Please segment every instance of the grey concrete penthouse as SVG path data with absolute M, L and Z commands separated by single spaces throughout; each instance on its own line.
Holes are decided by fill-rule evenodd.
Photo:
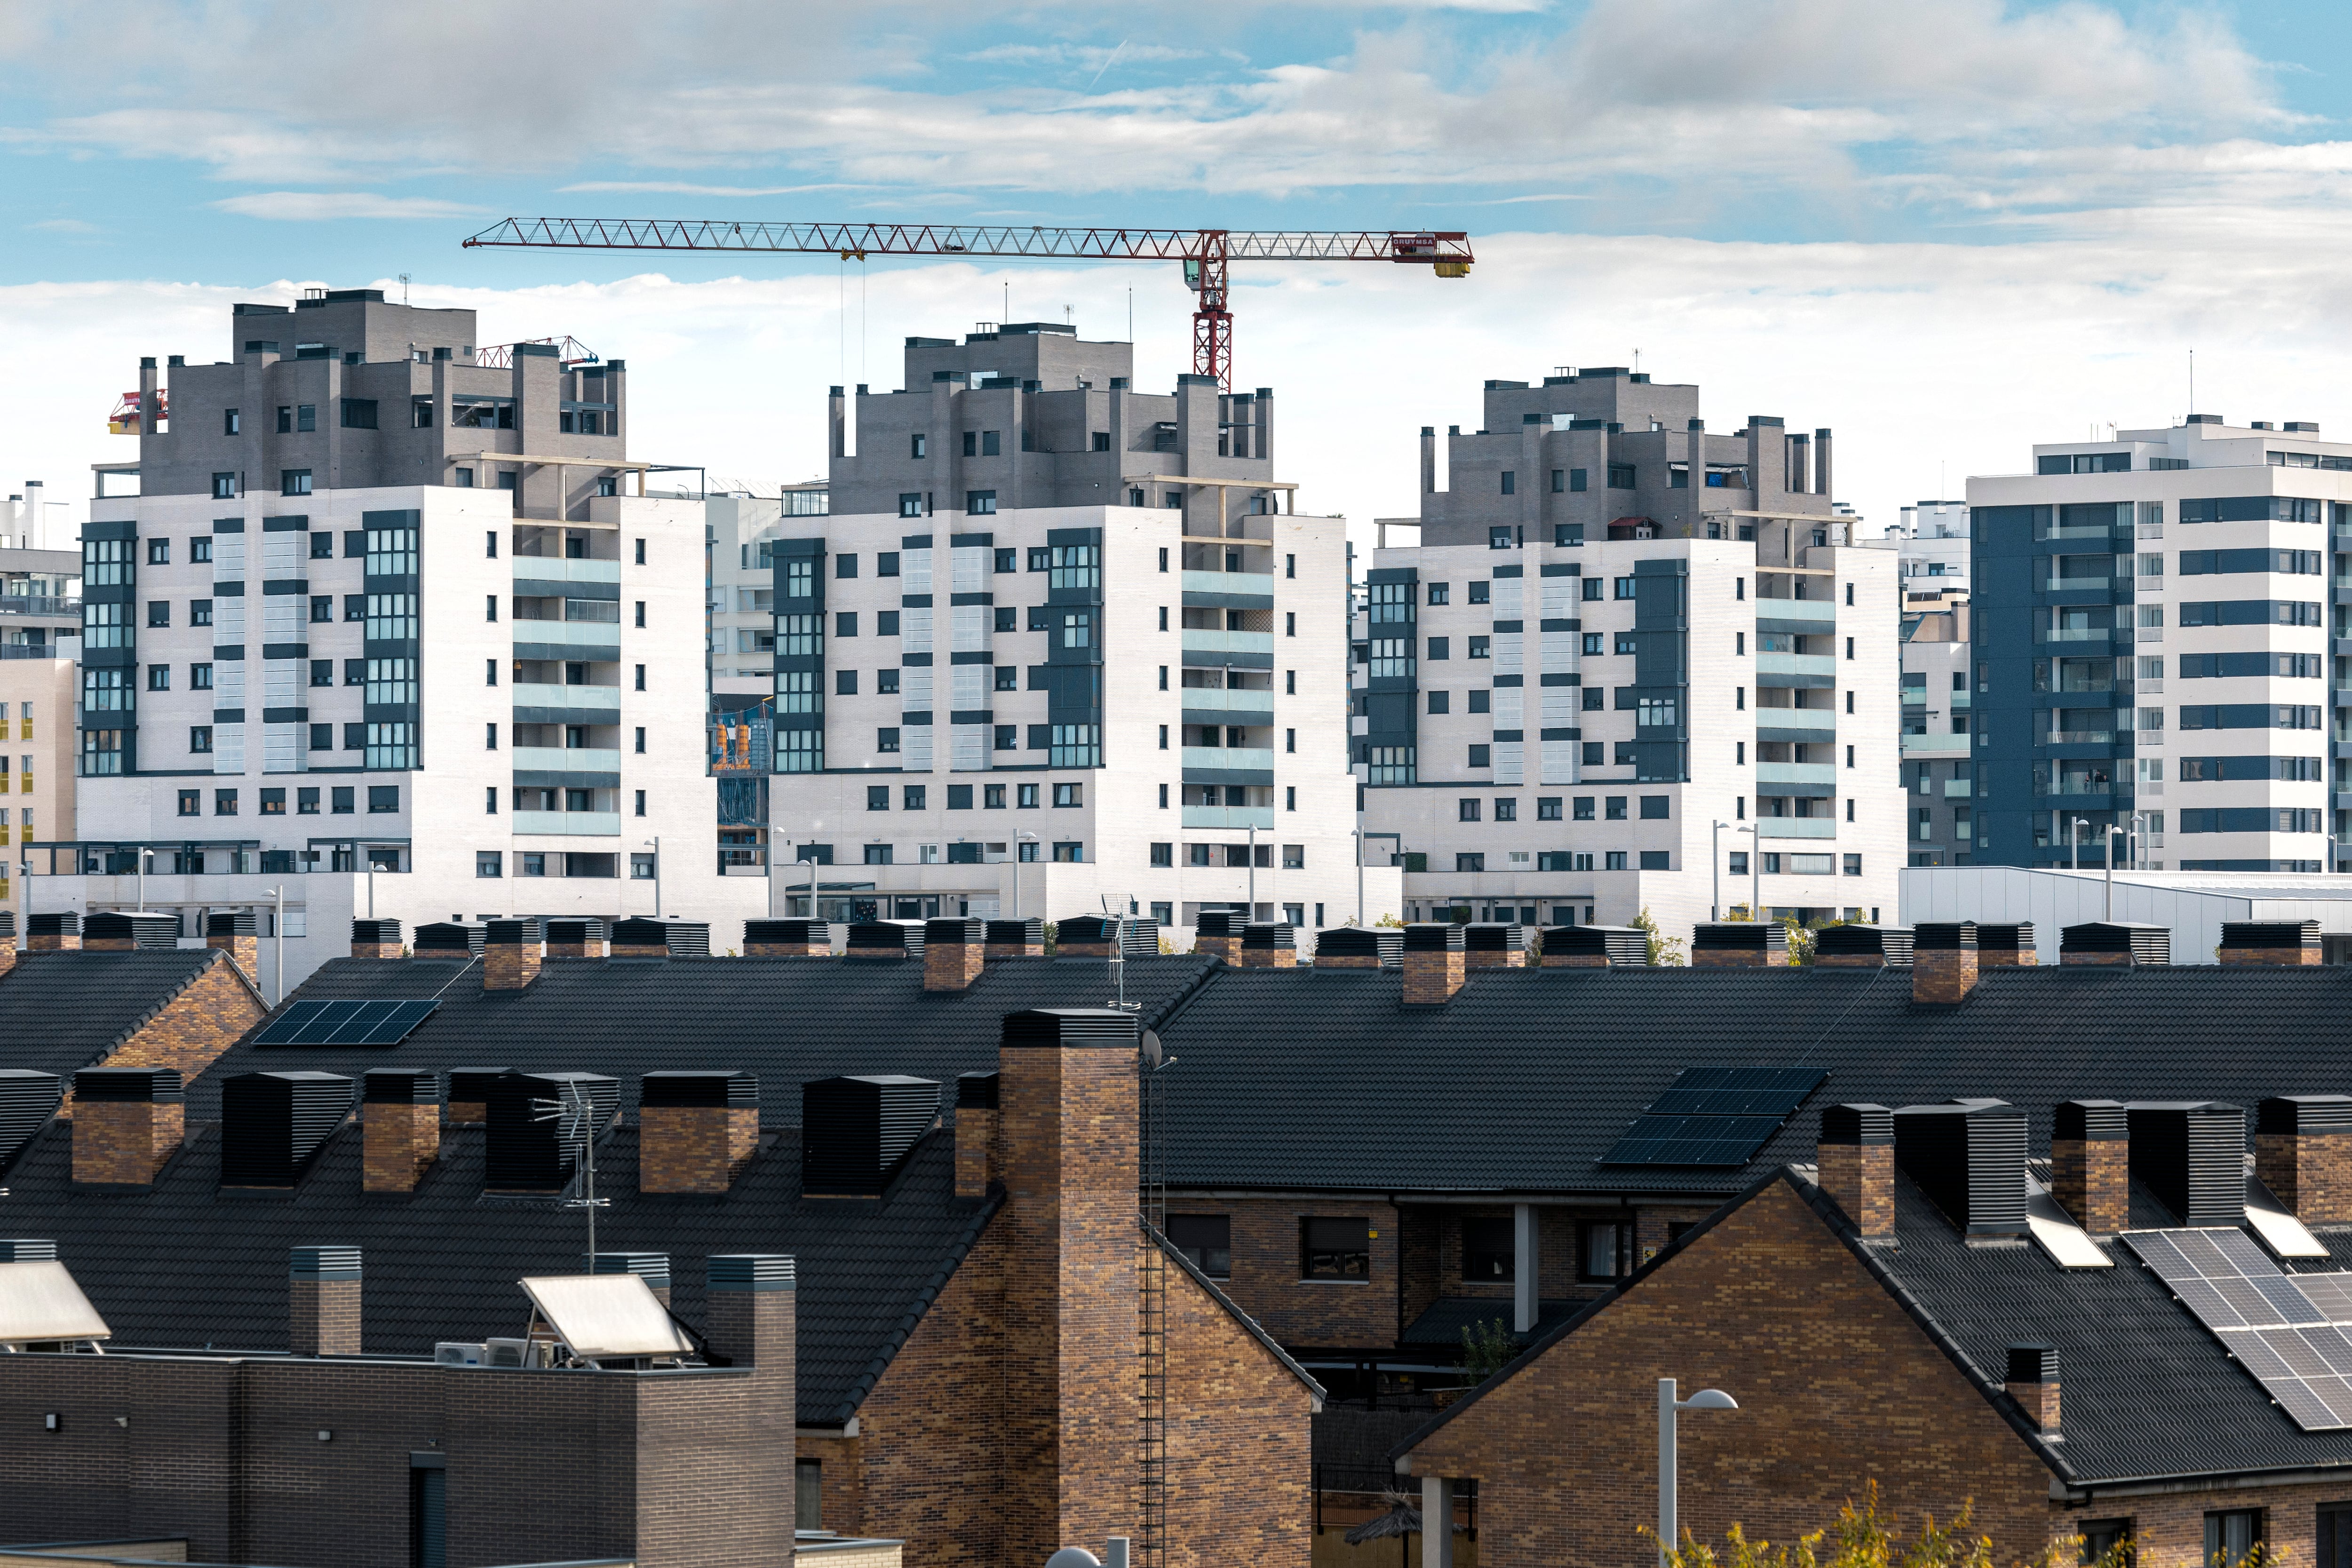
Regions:
M 840 388 L 834 389 L 831 411 L 832 510 L 834 515 L 923 517 L 943 512 L 987 515 L 1015 509 L 1115 506 L 1185 509 L 1188 532 L 1227 515 L 1276 511 L 1279 496 L 1296 487 L 1273 480 L 1273 392 L 1221 394 L 1214 377 L 1181 374 L 1172 395 L 1133 391 L 1131 343 L 1080 341 L 1070 325 L 1033 322 L 986 325 L 962 341 L 909 336 L 905 343 L 905 387 L 889 394 L 857 387 L 856 455 L 848 453 L 850 422 Z
M 168 410 L 160 403 L 156 361 L 142 360 L 139 476 L 142 496 L 200 495 L 226 500 L 251 492 L 292 497 L 335 489 L 423 485 L 513 489 L 516 515 L 554 520 L 575 519 L 593 496 L 618 494 L 625 457 L 625 363 L 582 363 L 553 342 L 478 346 L 475 312 L 389 304 L 380 289 L 317 290 L 290 307 L 241 302 L 234 307 L 235 360 L 192 365 L 173 355 L 168 367 Z
M 1779 416 L 1755 415 L 1730 436 L 1709 434 L 1700 416 L 1696 384 L 1660 384 L 1621 367 L 1592 367 L 1547 376 L 1539 384 L 1496 379 L 1484 383 L 1483 428 L 1465 436 L 1457 425 L 1447 431 L 1447 487 L 1438 489 L 1434 426 L 1422 429 L 1421 542 L 1424 547 L 1473 544 L 1496 547 L 1602 540 L 1612 524 L 1631 539 L 1643 524 L 1662 538 L 1752 538 L 1758 518 L 1826 519 L 1832 515 L 1832 432 L 1790 433 Z

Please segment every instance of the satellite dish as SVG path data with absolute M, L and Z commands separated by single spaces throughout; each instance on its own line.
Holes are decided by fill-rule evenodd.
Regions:
M 1155 1068 L 1163 1063 L 1163 1051 L 1161 1043 L 1155 1031 L 1148 1029 L 1141 1034 L 1140 1046 L 1143 1058 L 1147 1065 Z

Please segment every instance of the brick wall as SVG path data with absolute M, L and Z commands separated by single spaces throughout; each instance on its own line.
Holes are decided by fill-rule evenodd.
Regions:
M 1310 1418 L 1313 1402 L 1310 1392 L 1184 1270 L 1171 1264 L 1163 1268 L 1168 1382 L 1171 1394 L 1166 1425 L 1168 1568 L 1208 1568 L 1245 1563 L 1256 1568 L 1307 1568 L 1312 1549 Z
M 208 965 L 156 1015 L 97 1065 L 111 1068 L 169 1067 L 180 1071 L 184 1083 L 204 1071 L 232 1044 L 261 1021 L 268 1011 L 252 989 L 236 975 L 225 954 Z
M 1394 1343 L 1398 1331 L 1399 1214 L 1388 1203 L 1338 1199 L 1196 1199 L 1171 1196 L 1171 1214 L 1226 1214 L 1231 1217 L 1232 1278 L 1219 1283 L 1234 1303 L 1283 1345 L 1336 1349 L 1384 1347 Z M 1367 1217 L 1372 1230 L 1368 1280 L 1303 1280 L 1302 1221 L 1308 1217 Z
M 2209 1511 L 2260 1509 L 2263 1515 L 2263 1538 L 2273 1551 L 2283 1549 L 2289 1563 L 2320 1564 L 2325 1562 L 2316 1547 L 2316 1513 L 2320 1507 L 2352 1503 L 2352 1479 L 2320 1484 L 2097 1499 L 2083 1508 L 2052 1508 L 2053 1535 L 2077 1533 L 2087 1521 L 2126 1520 L 2138 1545 L 2139 1568 L 2200 1568 L 2204 1562 L 2204 1516 Z
M 759 1138 L 757 1106 L 643 1106 L 639 1111 L 639 1187 L 643 1192 L 724 1194 L 750 1161 Z
M 1832 1519 L 1839 1503 L 1875 1478 L 1886 1505 L 1911 1529 L 1924 1510 L 1947 1518 L 1968 1498 L 2002 1562 L 2033 1554 L 2049 1531 L 2048 1473 L 2014 1432 L 1874 1281 L 1797 1194 L 1777 1183 L 1692 1243 L 1666 1266 L 1432 1435 L 1412 1458 L 1414 1474 L 1479 1478 L 1482 1563 L 1496 1566 L 1635 1561 L 1634 1527 L 1655 1519 L 1656 1378 L 1673 1374 L 1687 1389 L 1721 1386 L 1742 1402 L 1741 1412 L 1696 1415 L 1680 1425 L 1682 1521 L 1703 1540 L 1717 1541 L 1735 1520 L 1754 1538 L 1790 1540 Z

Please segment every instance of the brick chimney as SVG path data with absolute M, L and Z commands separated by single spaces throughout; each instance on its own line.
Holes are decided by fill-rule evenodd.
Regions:
M 1000 1493 L 1006 1562 L 1039 1562 L 1065 1542 L 1102 1540 L 1125 1530 L 1140 1410 L 1136 1378 L 1139 1234 L 1134 1194 L 1138 1179 L 1138 1030 L 1134 1016 L 1105 1008 L 1013 1012 L 1002 1024 L 1000 1097 L 1007 1206 L 996 1224 L 1006 1226 L 1005 1320 L 1030 1373 L 1007 1390 L 1007 1428 L 1022 1435 L 1023 1458 Z
M 1246 916 L 1224 911 L 1202 910 L 1196 918 L 1195 952 L 1217 956 L 1228 964 L 1238 964 L 1240 961 L 1240 944 L 1243 929 L 1247 922 Z
M 1465 968 L 1517 968 L 1525 966 L 1527 958 L 1523 929 L 1516 923 L 1481 922 L 1465 927 Z
M 2032 921 L 2015 922 L 1978 922 L 1977 927 L 1979 961 L 1980 967 L 2038 967 L 2038 956 Z
M 999 1128 L 1000 1071 L 961 1073 L 958 1078 L 955 1129 L 955 1167 L 956 1196 L 973 1200 L 986 1196 L 991 1181 L 1002 1178 L 996 1140 Z
M 26 951 L 37 952 L 78 951 L 81 948 L 80 917 L 78 912 L 71 910 L 28 914 Z
M 546 921 L 545 956 L 549 958 L 604 958 L 606 953 L 609 929 L 606 921 L 596 917 L 568 917 Z
M 72 1149 L 73 1180 L 79 1184 L 146 1186 L 179 1146 L 184 1136 L 184 1105 L 181 1076 L 175 1069 L 157 1068 L 92 1068 L 75 1073 Z
M 1056 954 L 1060 957 L 1087 957 L 1107 959 L 1110 956 L 1112 943 L 1117 939 L 1118 922 L 1108 917 L 1097 915 L 1082 915 L 1056 921 Z M 1240 926 L 1237 920 L 1234 927 L 1237 941 Z
M 1871 1102 L 1828 1106 L 1822 1111 L 1817 1153 L 1820 1189 L 1840 1206 L 1865 1240 L 1891 1237 L 1895 1230 L 1893 1184 L 1895 1163 L 1893 1112 L 1889 1108 Z
M 2062 928 L 2061 965 L 2142 966 L 2169 964 L 2169 927 L 2144 923 L 2096 921 Z
M 2124 1104 L 2103 1099 L 2063 1101 L 2053 1109 L 2052 1148 L 2054 1199 L 2084 1229 L 2096 1235 L 2114 1235 L 2128 1227 L 2128 1117 Z
M 751 957 L 825 957 L 830 955 L 830 927 L 826 921 L 803 919 L 756 919 L 745 921 L 743 954 Z
M 1544 927 L 1538 934 L 1538 964 L 1542 967 L 1593 968 L 1614 967 L 1644 967 L 1650 965 L 1648 933 L 1640 928 L 1590 925 Z
M 996 920 L 988 921 L 986 958 L 991 961 L 1003 958 L 1044 956 L 1043 921 L 1031 918 L 1021 920 Z
M 425 1068 L 369 1068 L 362 1077 L 362 1110 L 363 1191 L 371 1193 L 405 1193 L 414 1191 L 425 1172 L 437 1158 L 440 1142 L 440 1109 L 436 1074 Z
M 1240 942 L 1239 965 L 1249 968 L 1292 968 L 1297 965 L 1296 935 L 1294 928 L 1286 923 L 1252 922 L 1244 926 Z
M 1402 1000 L 1405 1005 L 1441 1005 L 1449 1002 L 1465 984 L 1465 963 L 1464 928 L 1449 922 L 1421 922 L 1408 925 L 1404 930 Z
M 1347 926 L 1327 929 L 1318 933 L 1313 958 L 1314 967 L 1361 969 L 1401 968 L 1403 933 L 1401 928 L 1370 928 Z
M 758 1078 L 742 1070 L 660 1071 L 645 1074 L 639 1082 L 639 1188 L 646 1193 L 724 1194 L 747 1166 L 756 1150 L 759 1133 L 760 1093 Z
M 488 921 L 483 955 L 483 987 L 485 991 L 514 991 L 527 988 L 540 974 L 542 959 L 541 923 L 536 916 Z
M 985 921 L 978 919 L 952 918 L 927 920 L 923 931 L 924 988 L 928 991 L 961 991 L 970 986 L 982 973 L 986 952 Z
M 141 950 L 171 950 L 177 945 L 179 923 L 176 915 L 112 910 L 92 913 L 83 921 L 81 947 L 85 951 L 128 952 Z
M 487 929 L 481 925 L 455 922 L 431 922 L 416 928 L 411 946 L 414 956 L 420 958 L 470 960 L 484 954 Z
M 2267 1098 L 2258 1103 L 2255 1141 L 2256 1173 L 2272 1193 L 2305 1225 L 2352 1223 L 2352 1098 L 2341 1095 L 2296 1095 Z
M 1871 968 L 1908 967 L 1913 960 L 1913 933 L 1909 929 L 1856 924 L 1825 926 L 1816 933 L 1813 963 L 1820 967 Z
M 1779 921 L 1733 922 L 1705 922 L 1695 927 L 1691 951 L 1692 967 L 1780 967 L 1788 965 L 1788 927 Z
M 2216 956 L 2222 967 L 2318 965 L 2322 961 L 2322 945 L 2317 920 L 2295 921 L 2267 921 L 2223 922 Z
M 665 958 L 683 956 L 709 957 L 709 930 L 708 922 L 684 921 L 674 918 L 655 920 L 640 916 L 619 921 L 611 927 L 609 955 L 614 958 Z
M 487 1120 L 487 1108 L 492 1086 L 514 1069 L 502 1067 L 480 1067 L 477 1068 L 454 1068 L 448 1070 L 446 1121 L 449 1125 L 484 1124 Z
M 2061 1434 L 2061 1411 L 2057 1351 L 2047 1343 L 2020 1343 L 2008 1346 L 2005 1389 L 2047 1440 L 2057 1440 Z
M 394 919 L 362 918 L 352 920 L 350 957 L 364 959 L 396 960 L 403 956 L 402 921 Z
M 670 1261 L 667 1254 L 643 1252 L 597 1252 L 590 1257 L 590 1274 L 594 1275 L 635 1274 L 642 1279 L 652 1294 L 667 1308 L 671 1302 L 671 1282 Z
M 1968 1000 L 1979 979 L 1978 926 L 1972 921 L 1957 922 L 1922 922 L 1914 927 L 1913 999 L 1916 1005 L 1957 1005 Z
M 289 1250 L 289 1353 L 299 1357 L 357 1355 L 362 1352 L 362 1251 L 357 1247 L 302 1246 Z
M 251 911 L 215 910 L 206 916 L 205 938 L 207 948 L 226 952 L 248 980 L 257 982 L 258 923 L 257 915 Z
M 922 927 L 888 921 L 866 921 L 849 924 L 845 955 L 851 960 L 896 962 L 922 956 L 924 935 Z
M 791 1255 L 710 1255 L 706 1263 L 703 1334 L 712 1355 L 752 1371 L 751 1426 L 755 1449 L 773 1468 L 769 1473 L 786 1479 L 794 1475 L 795 1436 L 796 1269 Z M 780 1484 L 748 1488 L 727 1502 L 730 1532 L 738 1542 L 791 1542 L 793 1538 L 794 1497 L 792 1487 Z
M 0 910 L 0 975 L 4 975 L 15 967 L 17 957 L 17 932 L 16 913 L 12 910 Z

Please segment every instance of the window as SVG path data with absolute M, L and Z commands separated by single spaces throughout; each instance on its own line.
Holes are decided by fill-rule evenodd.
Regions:
M 1863 874 L 1863 858 L 1859 853 L 1843 855 L 1843 875 L 1859 879 Z
M 1450 657 L 1449 638 L 1444 637 L 1430 637 L 1427 641 L 1427 658 L 1433 661 L 1444 660 Z
M 1433 582 L 1427 584 L 1427 603 L 1433 605 L 1447 605 L 1450 597 L 1450 584 L 1445 583 L 1437 583 Z
M 1231 1278 L 1231 1217 L 1223 1215 L 1169 1215 L 1166 1235 L 1174 1247 L 1204 1274 L 1213 1279 L 1223 1279 Z
M 927 809 L 927 785 L 905 785 L 902 791 L 902 810 L 919 811 Z
M 290 497 L 308 496 L 313 494 L 312 471 L 307 468 L 281 470 L 281 495 Z
M 1549 489 L 1552 494 L 1561 493 L 1565 490 L 1566 470 L 1560 469 L 1552 469 L 1549 473 Z
M 1302 844 L 1287 844 L 1281 847 L 1281 865 L 1285 869 L 1303 869 L 1305 866 L 1305 849 Z
M 864 846 L 863 863 L 869 865 L 893 865 L 893 846 L 887 844 L 869 844 Z
M 189 750 L 194 753 L 210 753 L 213 750 L 213 730 L 211 726 L 193 726 L 189 731 Z
M 341 399 L 340 409 L 341 424 L 343 428 L 373 430 L 378 428 L 378 400 L 345 397 Z
M 641 628 L 647 626 L 646 613 L 646 601 L 635 601 L 634 605 L 635 615 L 635 626 Z
M 1040 806 L 1040 786 L 1034 784 L 1022 784 L 1017 786 L 1016 807 L 1024 809 L 1033 809 Z M 1035 858 L 1031 854 L 1030 858 Z
M 400 809 L 400 789 L 398 785 L 369 785 L 368 790 L 368 809 L 371 814 L 397 813 Z
M 1467 766 L 1473 769 L 1486 769 L 1491 767 L 1491 747 L 1486 744 L 1472 744 L 1467 747 Z
M 1077 807 L 1083 805 L 1083 784 L 1076 783 L 1057 783 L 1053 785 L 1053 805 L 1056 807 Z
M 215 789 L 214 803 L 214 815 L 219 817 L 238 815 L 238 792 L 235 789 Z
M 635 676 L 635 689 L 641 691 L 646 690 L 646 665 L 640 663 L 634 665 Z
M 1516 493 L 1516 473 L 1510 470 L 1503 470 L 1500 474 L 1500 493 L 1504 495 L 1512 495 Z
M 1513 529 L 1508 526 L 1489 527 L 1489 548 L 1495 550 L 1507 550 L 1511 548 L 1513 543 Z
M 503 877 L 503 853 L 499 851 L 478 851 L 476 858 L 478 879 L 498 879 Z
M 1172 868 L 1172 844 L 1154 842 L 1149 846 L 1149 864 L 1154 868 Z
M 967 492 L 966 512 L 975 515 L 993 515 L 997 510 L 997 493 L 993 490 L 973 490 Z
M 1613 579 L 1612 590 L 1613 599 L 1619 601 L 1633 601 L 1636 597 L 1636 578 L 1630 576 L 1620 576 Z
M 1370 1222 L 1360 1218 L 1303 1217 L 1301 1278 L 1311 1279 L 1369 1280 Z
M 1633 465 L 1612 464 L 1607 465 L 1607 482 L 1610 489 L 1636 489 L 1636 472 Z
M 1457 800 L 1457 820 L 1464 822 L 1476 822 L 1481 820 L 1482 802 L 1478 797 L 1462 797 Z
M 147 689 L 152 691 L 170 690 L 170 666 L 161 664 L 154 664 L 148 667 Z
M 2263 1510 L 2256 1509 L 2208 1512 L 2204 1517 L 2204 1562 L 2210 1568 L 2235 1568 L 2263 1541 Z
M 868 785 L 866 789 L 866 809 L 870 811 L 886 811 L 889 809 L 889 793 L 887 785 Z
M 1616 1222 L 1591 1221 L 1580 1225 L 1578 1255 L 1578 1278 L 1585 1281 L 1604 1281 L 1616 1279 L 1622 1272 L 1623 1226 Z
M 201 816 L 201 791 L 194 789 L 184 789 L 177 792 L 178 815 L 184 817 Z
M 1507 1216 L 1465 1216 L 1461 1222 L 1461 1278 L 1465 1281 L 1501 1282 L 1515 1279 L 1516 1251 L 1513 1219 Z
M 2077 1528 L 2083 1539 L 2082 1562 L 2086 1564 L 2097 1563 L 2125 1543 L 2132 1535 L 2132 1520 L 2125 1518 L 2084 1521 Z M 2343 1554 L 2330 1552 L 2331 1510 L 2320 1511 L 2320 1568 L 2347 1568 Z M 2333 1510 L 2347 1524 L 2352 1524 L 2352 1510 Z
M 1621 821 L 1627 819 L 1628 796 L 1604 796 L 1605 816 L 1607 820 Z
M 207 661 L 190 665 L 190 689 L 212 689 L 214 686 L 214 666 Z
M 1604 598 L 1604 580 L 1596 576 L 1581 579 L 1581 600 L 1591 602 L 1599 602 Z
M 1456 852 L 1454 868 L 1457 873 L 1482 873 L 1485 868 L 1485 856 L 1483 852 Z

